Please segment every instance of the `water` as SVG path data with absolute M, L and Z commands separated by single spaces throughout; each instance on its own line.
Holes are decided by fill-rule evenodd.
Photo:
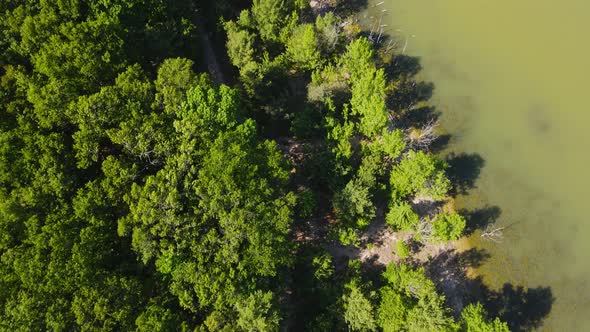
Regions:
M 470 238 L 471 244 L 492 254 L 477 271 L 487 285 L 498 290 L 505 283 L 523 287 L 526 308 L 553 301 L 548 316 L 534 312 L 514 313 L 518 322 L 543 323 L 538 329 L 544 331 L 590 331 L 590 221 L 587 217 L 589 178 L 590 117 L 587 80 L 590 75 L 590 44 L 587 36 L 590 31 L 590 1 L 584 0 L 385 0 L 381 6 L 374 7 L 379 1 L 369 1 L 368 15 L 379 18 L 386 9 L 382 22 L 387 32 L 397 37 L 400 47 L 407 40 L 406 54 L 420 57 L 422 67 L 421 79 L 435 83 L 435 92 L 432 102 L 442 114 L 442 126 L 452 135 L 446 153 L 467 153 L 463 160 L 477 177 L 475 186 L 457 200 L 460 206 L 470 210 L 486 208 L 492 217 L 498 214 L 496 225 L 509 226 L 504 232 L 504 240 L 498 244 L 482 241 L 477 231 Z M 478 158 L 484 160 L 481 170 Z

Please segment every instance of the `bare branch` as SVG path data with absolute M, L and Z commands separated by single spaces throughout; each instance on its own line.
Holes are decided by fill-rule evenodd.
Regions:
M 434 236 L 434 232 L 431 220 L 428 218 L 426 218 L 422 217 L 416 226 L 416 231 L 423 239 L 428 240 L 433 238 Z
M 427 149 L 439 136 L 436 130 L 439 124 L 436 120 L 430 120 L 425 126 L 420 129 L 413 129 L 409 134 L 410 144 L 414 147 L 420 149 Z
M 481 233 L 481 238 L 485 240 L 491 241 L 495 243 L 500 243 L 503 239 L 503 230 L 508 226 L 500 227 L 493 227 L 492 225 L 488 225 L 485 230 Z

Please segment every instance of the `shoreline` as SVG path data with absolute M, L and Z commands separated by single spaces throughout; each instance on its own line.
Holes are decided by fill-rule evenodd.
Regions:
M 381 220 L 375 220 L 366 233 L 375 233 L 382 236 L 375 241 L 382 244 L 368 249 L 353 250 L 350 245 L 345 247 L 339 244 L 326 249 L 336 258 L 335 262 L 347 253 L 359 258 L 365 263 L 369 261 L 385 266 L 391 262 L 408 262 L 412 265 L 426 268 L 428 276 L 445 296 L 448 307 L 452 309 L 456 318 L 460 315 L 462 308 L 481 296 L 473 294 L 480 292 L 475 288 L 481 288 L 481 285 L 476 285 L 483 277 L 474 266 L 465 262 L 461 255 L 477 252 L 478 248 L 470 239 L 473 234 L 465 234 L 457 240 L 439 244 L 428 240 L 419 251 L 411 254 L 407 259 L 402 259 L 394 253 L 395 241 L 406 241 L 412 238 L 411 232 L 394 232 L 387 229 L 387 225 Z M 457 198 L 452 194 L 440 210 L 458 211 L 457 204 Z M 375 48 L 378 54 L 383 50 L 387 52 L 392 51 L 397 55 L 401 45 L 391 47 L 385 43 Z M 361 12 L 357 11 L 353 16 L 355 21 L 361 26 L 363 31 L 373 28 L 368 26 L 361 16 Z M 312 1 L 309 5 L 314 9 L 312 3 L 318 4 L 316 16 L 326 10 L 326 5 L 321 6 L 322 1 Z M 434 128 L 439 138 L 447 134 L 445 128 Z M 433 153 L 441 158 L 445 156 L 444 150 Z M 405 54 L 407 39 L 403 50 L 400 54 Z M 371 242 L 365 238 L 364 245 Z M 420 214 L 429 214 L 434 212 L 428 211 Z M 378 232 L 371 228 L 381 228 Z M 457 185 L 453 180 L 453 186 Z M 381 1 L 378 5 L 384 4 Z M 391 57 L 393 62 L 395 57 Z M 367 237 L 363 233 L 362 237 Z M 376 260 L 375 255 L 379 256 Z M 416 73 L 418 77 L 420 72 Z

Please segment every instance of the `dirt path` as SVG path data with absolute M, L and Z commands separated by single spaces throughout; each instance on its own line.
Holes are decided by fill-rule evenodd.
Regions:
M 227 82 L 226 81 L 213 48 L 209 35 L 205 32 L 201 32 L 199 36 L 201 43 L 200 43 L 203 48 L 201 51 L 207 67 L 207 70 L 213 80 L 214 81 L 219 84 L 223 84 Z M 195 22 L 199 27 L 204 26 L 204 21 L 200 15 L 197 15 Z

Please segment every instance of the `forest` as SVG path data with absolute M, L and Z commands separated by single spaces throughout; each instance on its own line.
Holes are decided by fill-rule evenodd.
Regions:
M 453 306 L 430 275 L 416 248 L 436 248 L 456 241 L 466 232 L 466 218 L 454 210 L 451 195 L 455 185 L 447 173 L 447 164 L 431 148 L 435 137 L 433 126 L 408 116 L 408 101 L 419 99 L 412 76 L 391 66 L 394 54 L 375 45 L 342 1 L 324 1 L 313 7 L 305 0 L 208 1 L 204 0 L 8 0 L 0 3 L 0 331 L 508 331 L 510 326 L 493 316 L 477 301 Z M 383 248 L 370 234 L 380 226 L 382 238 L 395 239 L 386 250 L 389 257 L 384 265 L 352 254 Z

